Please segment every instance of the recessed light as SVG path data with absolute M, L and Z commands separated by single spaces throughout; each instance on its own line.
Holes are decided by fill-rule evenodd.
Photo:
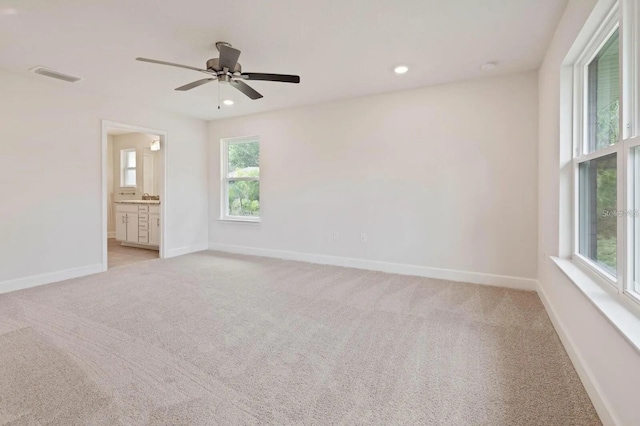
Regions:
M 0 15 L 15 15 L 19 12 L 15 9 L 11 8 L 2 8 L 4 9 L 0 9 Z
M 224 104 L 228 106 L 230 106 L 234 104 L 234 101 L 229 99 L 227 99 L 223 101 Z
M 496 68 L 497 67 L 497 63 L 495 62 L 489 62 L 482 65 L 481 68 L 484 71 L 490 71 Z
M 403 65 L 401 65 L 394 68 L 394 72 L 397 74 L 404 74 L 408 71 L 408 67 Z

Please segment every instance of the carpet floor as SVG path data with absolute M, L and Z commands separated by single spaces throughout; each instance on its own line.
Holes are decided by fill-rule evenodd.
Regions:
M 165 260 L 158 259 L 113 269 L 109 272 L 16 292 L 0 295 L 0 424 L 27 425 L 377 424 L 470 425 L 597 425 L 601 423 L 535 292 L 529 292 L 296 262 L 210 252 L 203 252 Z

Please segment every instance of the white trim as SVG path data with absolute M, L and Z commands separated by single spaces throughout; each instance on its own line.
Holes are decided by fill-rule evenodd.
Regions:
M 582 268 L 597 276 L 597 280 L 599 284 L 607 288 L 618 289 L 618 279 L 592 260 L 584 256 L 579 253 L 574 253 L 572 259 L 576 263 Z
M 199 244 L 172 249 L 168 250 L 165 258 L 175 257 L 196 252 L 203 251 L 208 249 L 208 244 L 206 243 Z
M 537 282 L 537 292 L 558 335 L 568 355 L 571 360 L 582 383 L 593 404 L 596 411 L 603 425 L 608 426 L 617 426 L 621 424 L 606 396 L 588 365 L 585 361 L 582 354 L 571 337 L 552 304 L 547 296 L 543 287 Z
M 621 298 L 614 292 L 609 290 L 601 285 L 589 273 L 578 266 L 568 259 L 562 259 L 555 257 L 550 257 L 553 261 L 569 280 L 575 284 L 576 286 L 596 308 L 620 333 L 636 350 L 640 352 L 640 317 L 633 312 L 637 309 L 636 303 L 632 300 Z
M 227 216 L 229 217 L 218 219 L 218 222 L 223 223 L 235 224 L 239 224 L 260 225 L 262 220 L 258 217 L 250 217 L 249 219 L 245 219 L 237 217 L 231 216 Z
M 168 145 L 168 133 L 162 130 L 146 128 L 108 120 L 101 120 L 102 149 L 101 151 L 102 161 L 102 231 L 101 235 L 102 241 L 102 271 L 106 271 L 108 267 L 108 246 L 107 242 L 108 236 L 108 210 L 107 177 L 108 175 L 107 166 L 108 129 L 113 129 L 126 130 L 132 132 L 145 133 L 159 136 L 163 151 L 162 171 L 160 180 L 162 189 L 161 194 L 160 213 L 161 221 L 160 238 L 159 257 L 164 258 L 168 257 L 167 237 L 168 231 L 167 225 L 168 221 L 168 184 L 169 180 L 168 165 L 169 148 Z
M 617 154 L 621 149 L 622 141 L 619 142 L 602 149 L 598 150 L 592 152 L 587 154 L 583 154 L 575 158 L 576 163 L 579 164 L 596 159 L 609 155 L 613 154 Z
M 52 272 L 36 275 L 0 282 L 0 294 L 52 283 L 80 277 L 94 274 L 102 272 L 102 264 L 94 264 L 81 267 Z
M 209 250 L 290 260 L 300 261 L 319 264 L 338 266 L 400 274 L 417 276 L 454 281 L 533 291 L 537 289 L 536 279 L 483 273 L 454 270 L 439 268 L 362 259 L 350 258 L 327 255 L 260 248 L 214 243 L 209 243 Z
M 621 33 L 622 61 L 628 65 L 621 69 L 622 75 L 621 84 L 628 89 L 621 100 L 622 124 L 622 132 L 621 137 L 624 139 L 640 135 L 638 128 L 640 125 L 640 96 L 638 89 L 640 82 L 640 43 L 638 43 L 640 27 L 637 23 L 640 19 L 640 5 L 637 1 L 631 0 L 621 0 Z

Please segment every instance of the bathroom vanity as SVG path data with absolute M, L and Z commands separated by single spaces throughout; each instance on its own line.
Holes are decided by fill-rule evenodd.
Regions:
M 124 244 L 158 250 L 160 243 L 160 200 L 123 200 L 115 202 L 115 217 L 116 239 Z

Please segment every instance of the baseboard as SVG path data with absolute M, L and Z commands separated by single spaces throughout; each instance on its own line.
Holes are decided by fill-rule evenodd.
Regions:
M 462 282 L 512 288 L 522 290 L 537 291 L 536 279 L 452 270 L 414 265 L 360 259 L 278 250 L 214 243 L 209 243 L 209 249 L 218 251 L 275 258 L 308 262 L 312 263 L 355 268 L 407 275 L 418 276 Z
M 0 294 L 28 288 L 52 283 L 102 272 L 103 271 L 102 264 L 95 264 L 81 267 L 37 275 L 0 282 Z
M 608 401 L 577 346 L 576 345 L 557 314 L 555 309 L 549 300 L 542 286 L 537 282 L 537 288 L 538 294 L 562 343 L 574 366 L 602 422 L 606 426 L 617 426 L 622 425 L 615 414 L 611 405 Z
M 167 250 L 166 258 L 169 258 L 183 255 L 195 252 L 206 250 L 208 249 L 208 244 L 206 243 L 199 244 L 172 249 Z
M 114 231 L 112 231 L 107 233 L 107 238 L 115 238 L 116 236 L 116 232 Z

